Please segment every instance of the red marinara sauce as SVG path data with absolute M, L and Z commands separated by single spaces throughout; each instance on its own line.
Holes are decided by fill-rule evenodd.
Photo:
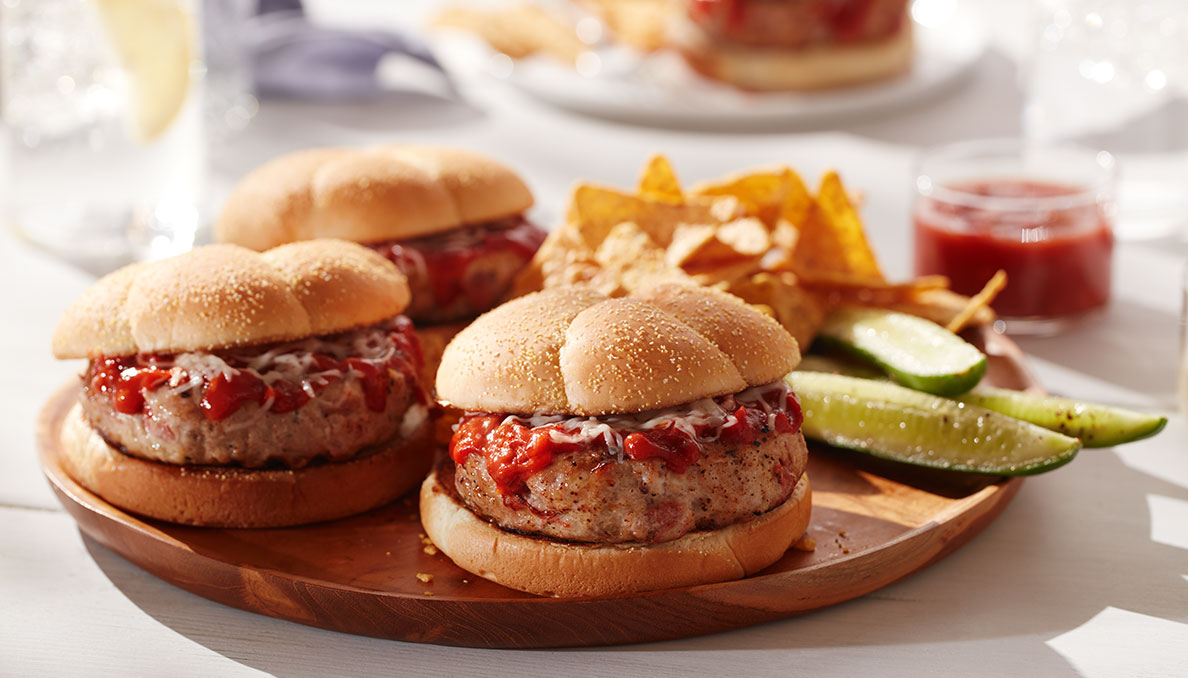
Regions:
M 1105 208 L 1079 187 L 1046 181 L 1002 179 L 949 185 L 945 195 L 972 196 L 966 205 L 931 197 L 921 197 L 914 213 L 916 274 L 940 274 L 949 277 L 953 291 L 968 295 L 976 294 L 999 268 L 1007 273 L 1008 283 L 992 304 L 996 312 L 1007 318 L 1048 318 L 1075 315 L 1102 307 L 1109 301 L 1113 244 L 1112 224 Z M 977 198 L 992 199 L 979 204 Z M 1027 199 L 1035 199 L 1029 208 Z
M 497 303 L 504 290 L 496 288 L 483 276 L 467 276 L 466 272 L 474 262 L 484 255 L 511 254 L 525 263 L 532 259 L 547 235 L 543 230 L 520 216 L 495 222 L 463 227 L 455 231 L 407 240 L 381 243 L 373 247 L 394 263 L 408 276 L 414 276 L 423 270 L 426 275 L 436 303 L 441 306 L 448 306 L 464 294 L 474 309 L 489 309 Z
M 156 367 L 156 356 L 147 356 L 143 365 L 136 365 L 136 360 L 131 357 L 105 358 L 95 361 L 92 372 L 90 386 L 94 391 L 109 394 L 115 411 L 126 414 L 136 414 L 142 412 L 145 404 L 144 393 L 153 390 L 170 379 L 170 372 Z
M 549 466 L 557 456 L 586 449 L 606 449 L 606 441 L 601 435 L 588 442 L 568 442 L 553 438 L 552 431 L 568 434 L 563 423 L 529 427 L 517 417 L 493 414 L 470 414 L 462 419 L 451 441 L 450 456 L 455 463 L 462 465 L 471 454 L 478 454 L 486 458 L 486 468 L 500 494 L 506 497 L 520 494 L 525 490 L 528 478 Z M 636 461 L 659 458 L 670 472 L 683 473 L 701 457 L 702 441 L 715 440 L 732 445 L 748 445 L 756 442 L 761 435 L 769 433 L 768 414 L 758 403 L 738 404 L 732 422 L 718 428 L 703 424 L 694 427 L 694 436 L 671 423 L 645 430 L 621 431 L 624 458 Z M 781 434 L 799 432 L 803 417 L 798 401 L 792 393 L 779 389 L 763 396 L 774 410 L 774 432 Z M 778 392 L 784 402 L 773 402 Z
M 219 374 L 205 383 L 199 406 L 207 420 L 220 421 L 232 415 L 249 402 L 262 406 L 270 401 L 268 413 L 281 414 L 295 411 L 313 399 L 302 383 L 280 380 L 267 384 L 252 371 L 234 369 L 230 375 Z M 358 373 L 367 408 L 377 412 L 384 412 L 391 385 L 388 370 L 395 370 L 411 383 L 419 384 L 419 372 L 423 365 L 423 356 L 411 322 L 402 316 L 397 318 L 389 335 L 398 350 L 385 363 L 381 364 L 355 357 L 338 360 L 327 354 L 313 354 L 313 360 L 319 370 L 334 370 Z M 173 357 L 168 355 L 142 355 L 97 359 L 91 370 L 90 389 L 110 396 L 115 410 L 124 414 L 140 414 L 145 412 L 145 394 L 169 382 L 172 372 L 162 366 L 171 363 Z M 308 385 L 315 395 L 325 390 L 335 378 L 325 377 Z M 419 386 L 414 389 L 418 403 L 428 403 L 427 393 Z

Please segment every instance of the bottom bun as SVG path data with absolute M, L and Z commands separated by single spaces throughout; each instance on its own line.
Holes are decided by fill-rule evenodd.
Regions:
M 468 325 L 470 321 L 459 323 L 419 326 L 415 328 L 424 358 L 424 367 L 422 371 L 423 383 L 427 384 L 431 390 L 434 388 L 436 375 L 445 347 L 453 337 Z
M 73 479 L 108 502 L 127 511 L 168 522 L 211 527 L 281 527 L 331 520 L 360 513 L 390 502 L 414 487 L 431 467 L 432 420 L 426 420 L 408 437 L 370 448 L 349 461 L 315 464 L 299 469 L 246 469 L 237 467 L 173 465 L 129 456 L 110 446 L 83 417 L 77 404 L 65 418 L 61 434 L 62 466 Z
M 422 523 L 428 537 L 461 568 L 507 587 L 540 595 L 562 597 L 608 596 L 726 581 L 749 576 L 778 560 L 806 532 L 811 512 L 811 492 L 807 474 L 803 474 L 786 502 L 756 518 L 715 530 L 692 532 L 670 542 L 598 545 L 562 542 L 509 532 L 477 516 L 462 504 L 452 488 L 452 466 L 448 461 L 428 476 L 421 488 L 420 509 Z
M 827 89 L 855 85 L 889 78 L 907 71 L 911 65 L 914 49 L 910 21 L 904 22 L 904 28 L 886 39 L 852 45 L 814 47 L 796 50 L 751 47 L 712 41 L 691 21 L 683 20 L 670 25 L 670 34 L 675 47 L 694 70 L 708 77 L 727 82 L 744 89 L 760 91 L 801 91 Z

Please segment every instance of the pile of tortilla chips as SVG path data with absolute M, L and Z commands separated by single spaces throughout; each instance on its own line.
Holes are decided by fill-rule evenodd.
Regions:
M 564 224 L 553 231 L 515 284 L 514 295 L 561 285 L 587 285 L 615 297 L 662 281 L 715 286 L 735 294 L 775 317 L 805 346 L 812 341 L 829 309 L 845 304 L 891 308 L 923 316 L 957 331 L 969 324 L 985 324 L 995 319 L 988 305 L 1005 282 L 1005 275 L 996 275 L 983 292 L 972 299 L 950 292 L 944 276 L 926 276 L 900 283 L 888 282 L 883 276 L 854 204 L 835 172 L 825 174 L 815 195 L 809 192 L 799 175 L 788 167 L 750 171 L 683 189 L 666 157 L 656 155 L 645 168 L 635 193 L 580 183 L 573 193 Z

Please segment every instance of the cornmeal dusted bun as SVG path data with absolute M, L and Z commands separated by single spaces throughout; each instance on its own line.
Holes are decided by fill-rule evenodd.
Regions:
M 423 450 L 431 444 L 432 422 L 426 418 L 413 433 L 366 450 L 350 461 L 318 464 L 296 469 L 248 469 L 230 466 L 184 466 L 137 458 L 114 449 L 84 418 L 78 405 L 67 416 L 61 433 L 64 469 L 77 482 L 115 506 L 134 513 L 170 522 L 217 527 L 279 527 L 331 520 L 359 513 L 390 502 L 418 484 L 430 466 L 432 457 Z
M 729 294 L 694 286 L 662 285 L 626 298 L 610 299 L 588 289 L 556 288 L 520 297 L 485 314 L 457 335 L 445 350 L 437 376 L 438 399 L 458 409 L 491 412 L 569 414 L 592 416 L 657 409 L 741 391 L 748 387 L 778 381 L 800 361 L 797 343 L 776 322 Z
M 276 158 L 248 175 L 233 191 L 214 227 L 217 240 L 260 250 L 298 240 L 321 238 L 341 238 L 364 243 L 413 238 L 520 214 L 533 205 L 533 197 L 521 178 L 507 167 L 488 156 L 460 149 L 410 145 L 393 145 L 359 149 L 333 148 L 302 151 Z
M 467 510 L 453 490 L 450 469 L 436 469 L 423 483 L 420 496 L 420 514 L 427 536 L 461 568 L 503 585 L 541 595 L 564 597 L 605 596 L 718 582 L 749 576 L 775 562 L 807 529 L 811 512 L 811 491 L 807 475 L 802 474 L 791 495 L 783 503 L 753 519 L 712 530 L 690 532 L 672 541 L 644 544 L 606 544 L 570 543 L 509 532 Z
M 409 290 L 403 275 L 378 253 L 353 243 L 331 239 L 290 244 L 262 253 L 227 244 L 202 247 L 168 259 L 128 266 L 99 280 L 67 310 L 54 333 L 53 352 L 59 359 L 218 349 L 303 338 L 368 325 L 396 315 L 409 303 Z
M 848 86 L 885 79 L 907 71 L 911 66 L 914 50 L 910 21 L 905 21 L 902 28 L 886 38 L 843 45 L 827 44 L 797 49 L 783 49 L 776 47 L 759 47 L 713 39 L 683 15 L 677 14 L 668 27 L 669 40 L 693 69 L 708 77 L 726 82 L 747 90 L 766 91 L 816 90 Z

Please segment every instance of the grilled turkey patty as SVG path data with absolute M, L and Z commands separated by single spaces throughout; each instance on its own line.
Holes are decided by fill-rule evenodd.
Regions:
M 260 406 L 252 401 L 221 421 L 208 421 L 199 405 L 204 389 L 195 389 L 185 395 L 164 387 L 146 392 L 144 414 L 124 414 L 116 411 L 109 395 L 88 389 L 80 399 L 86 420 L 109 442 L 133 456 L 175 464 L 238 465 L 255 469 L 273 463 L 299 469 L 318 457 L 338 462 L 353 457 L 364 447 L 386 441 L 397 434 L 406 411 L 414 402 L 415 390 L 400 373 L 393 375 L 384 411 L 378 413 L 368 408 L 358 376 L 349 374 L 327 386 L 325 390 L 294 411 L 280 414 L 260 411 Z
M 480 454 L 471 454 L 456 468 L 455 485 L 459 496 L 470 509 L 509 530 L 570 541 L 604 543 L 669 541 L 694 530 L 719 528 L 759 515 L 781 504 L 791 494 L 804 469 L 808 453 L 801 433 L 762 434 L 755 445 L 702 444 L 702 456 L 682 473 L 670 472 L 659 458 L 617 461 L 608 457 L 604 447 L 557 455 L 550 466 L 528 477 L 526 491 L 514 497 L 501 497 L 486 467 L 486 459 Z

